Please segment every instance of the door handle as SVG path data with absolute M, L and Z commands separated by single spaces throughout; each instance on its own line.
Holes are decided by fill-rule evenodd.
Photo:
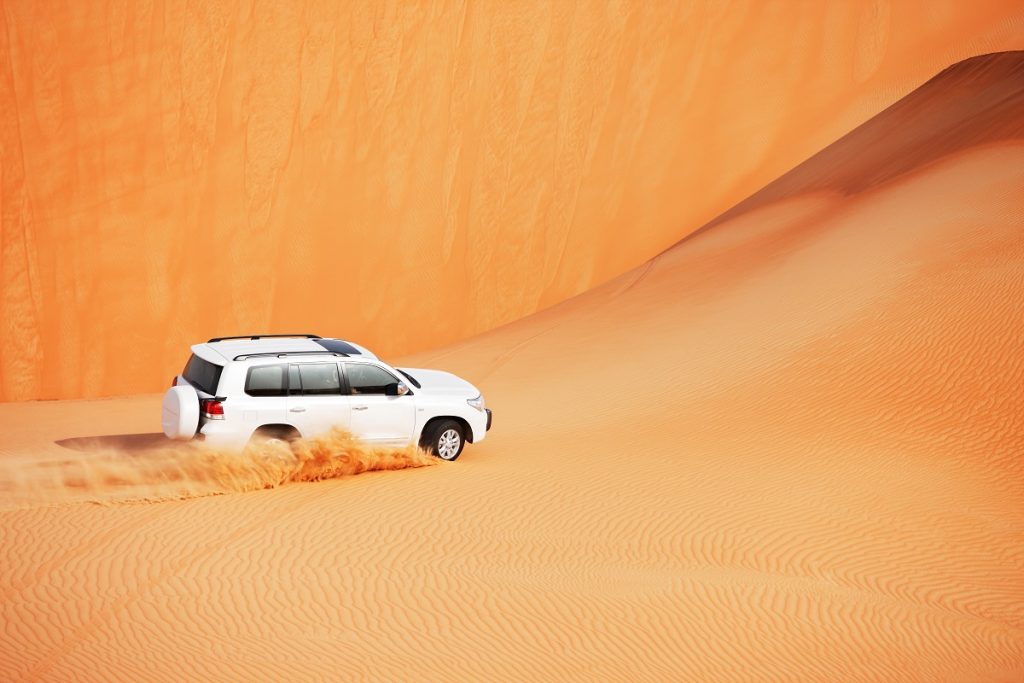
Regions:
M 290 412 L 305 412 L 307 408 L 301 407 L 292 407 L 294 408 L 290 408 Z
M 353 410 L 357 410 L 361 411 L 363 410 L 367 410 L 368 406 L 362 405 L 364 406 L 353 406 Z

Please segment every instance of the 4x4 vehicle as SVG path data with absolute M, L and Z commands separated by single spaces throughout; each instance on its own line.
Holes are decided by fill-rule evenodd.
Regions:
M 289 441 L 302 437 L 315 437 L 335 427 L 345 428 L 370 445 L 403 446 L 415 442 L 444 460 L 456 460 L 466 443 L 481 442 L 491 426 L 491 413 L 478 389 L 455 375 L 438 370 L 393 368 L 359 345 L 340 339 L 298 335 L 253 335 L 215 338 L 191 347 L 192 353 L 181 375 L 176 376 L 162 403 L 162 431 L 171 439 L 201 439 L 212 445 L 243 447 L 254 439 L 279 439 Z

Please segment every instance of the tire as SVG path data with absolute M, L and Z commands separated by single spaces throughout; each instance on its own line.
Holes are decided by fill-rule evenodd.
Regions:
M 461 424 L 453 420 L 441 420 L 432 425 L 422 444 L 424 448 L 430 451 L 435 456 L 447 461 L 454 461 L 459 457 L 465 445 L 465 430 Z

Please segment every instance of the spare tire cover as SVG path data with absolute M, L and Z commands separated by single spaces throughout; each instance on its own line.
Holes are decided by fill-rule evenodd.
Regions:
M 188 385 L 181 385 L 170 388 L 165 394 L 162 405 L 162 425 L 165 435 L 172 439 L 188 440 L 194 437 L 199 424 L 199 396 L 193 387 Z

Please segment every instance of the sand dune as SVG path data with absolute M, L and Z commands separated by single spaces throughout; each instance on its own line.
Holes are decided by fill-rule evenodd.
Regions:
M 456 463 L 183 501 L 109 506 L 23 506 L 0 513 L 5 560 L 0 567 L 0 680 L 557 680 L 1012 681 L 1024 679 L 1024 354 L 1024 156 L 1021 54 L 984 57 L 957 66 L 874 120 L 804 164 L 726 218 L 630 273 L 586 294 L 483 336 L 408 361 L 456 370 L 484 388 L 495 415 L 495 431 Z M 156 397 L 0 406 L 4 460 L 56 458 L 69 439 L 156 431 Z M 899 145 L 899 129 L 912 121 L 923 136 Z
M 199 2 L 135 3 L 116 0 L 62 3 L 6 0 L 0 13 L 0 209 L 3 235 L 0 244 L 0 400 L 109 396 L 158 391 L 181 366 L 181 348 L 197 339 L 246 331 L 331 332 L 359 339 L 388 356 L 435 347 L 522 317 L 606 281 L 644 262 L 909 92 L 947 65 L 977 53 L 1024 48 L 1024 4 L 1005 0 L 901 2 L 765 3 L 680 2 L 426 3 Z

